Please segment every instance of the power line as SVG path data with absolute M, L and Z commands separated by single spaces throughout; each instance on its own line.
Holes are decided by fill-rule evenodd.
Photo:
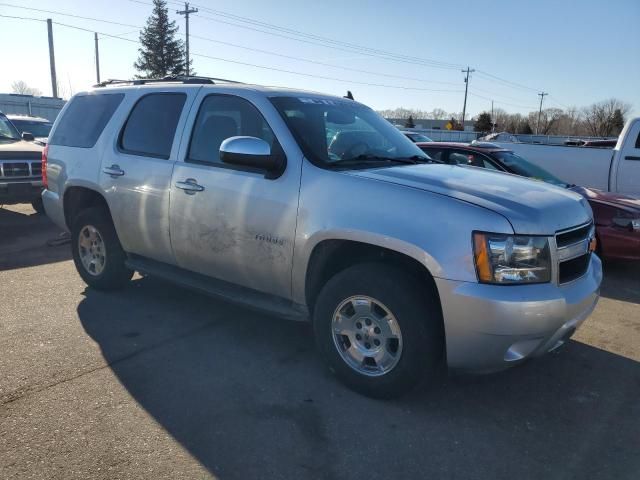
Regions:
M 229 46 L 250 51 L 271 55 L 312 64 L 372 75 L 375 75 L 390 78 L 394 78 L 419 82 L 426 83 L 449 85 L 459 85 L 453 82 L 428 80 L 423 78 L 409 77 L 401 75 L 389 74 L 374 71 L 342 66 L 295 56 L 283 54 L 267 50 L 249 47 L 230 42 L 219 40 L 212 38 L 189 34 L 190 37 L 205 41 Z M 4 3 L 0 3 L 0 5 L 10 6 L 14 8 L 23 8 L 36 11 L 86 20 L 141 29 L 145 27 L 140 26 L 96 18 L 83 16 L 56 11 L 30 8 L 13 5 Z M 149 3 L 137 0 L 128 0 L 146 5 Z M 180 36 L 185 34 L 178 33 Z
M 198 53 L 193 53 L 192 55 L 204 58 L 262 69 L 308 77 L 335 81 L 352 84 L 357 84 L 377 87 L 399 89 L 406 90 L 451 93 L 461 93 L 461 90 L 432 89 L 417 87 L 408 87 L 400 85 L 394 85 L 374 83 L 351 80 L 335 77 L 312 74 L 283 69 L 225 58 L 212 56 Z M 138 44 L 139 41 L 120 37 L 102 32 L 97 32 L 94 30 L 58 22 L 53 22 L 54 24 L 69 28 L 91 33 L 97 33 L 103 36 Z M 0 15 L 0 17 L 17 18 L 29 20 L 45 21 L 41 19 Z
M 514 104 L 497 100 L 495 100 L 492 98 L 477 94 L 473 92 L 469 92 L 469 95 L 480 98 L 490 101 L 495 101 L 495 103 L 511 106 L 517 108 L 528 109 L 535 110 L 536 106 L 530 106 Z

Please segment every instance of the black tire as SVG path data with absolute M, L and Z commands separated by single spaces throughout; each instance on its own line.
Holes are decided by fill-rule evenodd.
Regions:
M 35 210 L 37 214 L 41 214 L 40 215 L 45 213 L 45 210 L 42 198 L 38 197 L 37 199 L 33 200 L 31 204 L 33 209 Z
M 368 262 L 350 267 L 337 274 L 327 282 L 317 297 L 314 310 L 313 323 L 316 342 L 331 371 L 348 387 L 362 394 L 376 398 L 390 398 L 403 395 L 414 388 L 423 381 L 433 380 L 442 365 L 444 346 L 444 335 L 442 327 L 442 316 L 438 298 L 434 288 L 393 266 Z M 332 328 L 333 315 L 340 304 L 347 299 L 359 295 L 364 295 L 382 302 L 393 314 L 401 330 L 403 344 L 400 358 L 391 370 L 379 376 L 368 376 L 355 370 L 342 357 L 334 340 Z
M 80 212 L 75 219 L 71 231 L 71 241 L 73 258 L 77 271 L 88 286 L 100 290 L 112 290 L 122 288 L 131 278 L 134 272 L 125 266 L 126 255 L 120 243 L 109 214 L 102 207 L 91 207 Z M 84 265 L 80 257 L 79 238 L 84 228 L 89 226 L 95 228 L 102 239 L 104 247 L 104 267 L 99 274 L 90 273 Z

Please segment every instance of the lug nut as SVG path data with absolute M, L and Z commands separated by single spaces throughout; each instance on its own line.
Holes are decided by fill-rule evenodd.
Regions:
M 356 334 L 356 338 L 357 340 L 361 340 L 362 338 L 360 334 Z
M 368 343 L 365 343 L 365 347 L 368 349 L 372 348 L 371 347 L 370 343 L 366 342 Z
M 366 320 L 365 318 L 365 322 L 367 326 L 371 325 L 371 321 L 368 317 Z
M 375 339 L 374 342 L 375 345 L 378 346 L 380 345 L 380 341 L 377 339 Z
M 362 328 L 362 324 L 359 322 L 357 322 L 356 325 L 357 328 L 360 329 Z
M 374 331 L 376 334 L 380 334 L 381 332 L 380 328 L 379 327 L 375 327 L 374 330 Z

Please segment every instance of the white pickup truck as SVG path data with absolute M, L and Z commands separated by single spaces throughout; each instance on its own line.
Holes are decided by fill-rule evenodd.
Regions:
M 513 151 L 535 164 L 539 165 L 564 181 L 582 186 L 596 188 L 601 190 L 626 194 L 640 196 L 640 117 L 628 121 L 623 130 L 614 149 L 610 149 L 518 143 L 496 143 Z

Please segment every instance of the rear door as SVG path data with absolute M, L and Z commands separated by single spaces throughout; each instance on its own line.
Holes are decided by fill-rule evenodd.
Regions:
M 627 194 L 640 195 L 640 120 L 636 119 L 631 125 L 627 133 L 624 138 L 624 142 L 619 154 L 617 174 L 617 192 Z
M 171 177 L 179 146 L 177 131 L 181 131 L 196 91 L 193 87 L 174 87 L 170 89 L 150 88 L 145 90 L 146 94 L 129 96 L 129 102 L 117 124 L 118 131 L 113 132 L 113 141 L 103 157 L 99 180 L 110 208 L 119 239 L 126 251 L 160 261 L 173 264 L 174 259 L 170 241 L 169 220 L 169 204 Z
M 274 107 L 263 97 L 213 93 L 203 88 L 190 117 L 184 138 L 180 161 L 176 162 L 171 187 L 171 237 L 177 263 L 183 268 L 225 281 L 286 298 L 291 295 L 291 273 L 302 158 L 290 153 L 298 148 L 287 148 L 286 142 L 292 142 L 289 133 Z M 283 147 L 287 157 L 287 165 L 283 175 L 274 179 L 265 178 L 264 172 L 221 163 L 219 156 L 220 145 L 226 138 L 246 135 L 260 138 L 272 145 L 272 151 Z M 184 189 L 185 183 L 197 186 L 198 191 Z M 268 122 L 261 112 L 271 113 Z M 261 102 L 259 111 L 255 105 Z

